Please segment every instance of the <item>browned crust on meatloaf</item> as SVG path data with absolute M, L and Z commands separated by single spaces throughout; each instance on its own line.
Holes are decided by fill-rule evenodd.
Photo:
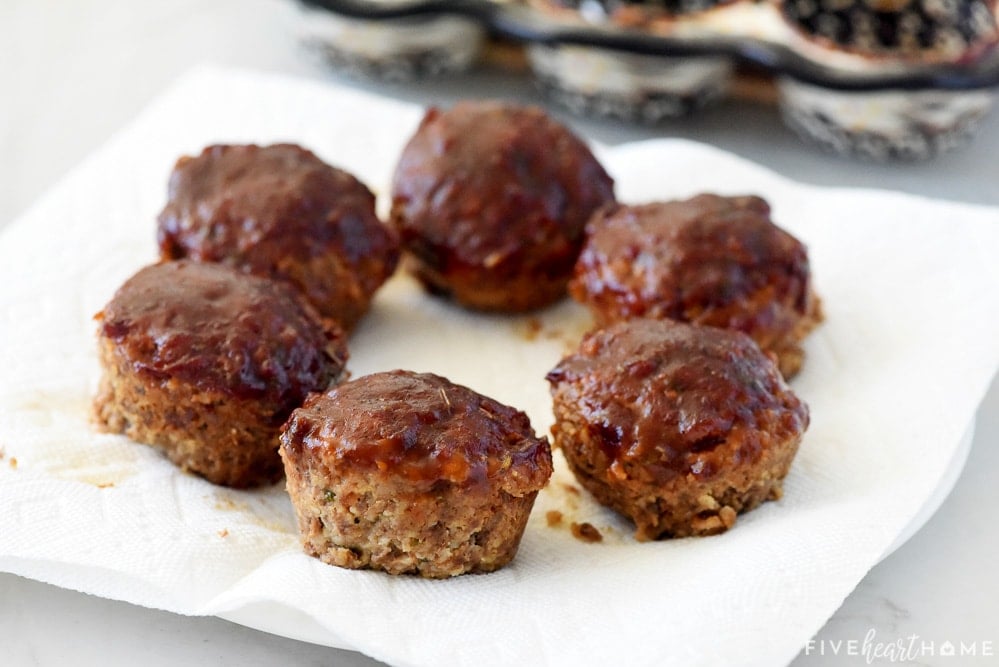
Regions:
M 450 296 L 467 307 L 490 311 L 519 312 L 545 306 L 561 298 L 582 244 L 585 222 L 598 207 L 614 201 L 612 180 L 580 139 L 537 107 L 520 107 L 493 102 L 462 102 L 448 110 L 430 109 L 402 153 L 394 176 L 391 221 L 400 232 L 404 248 L 416 259 L 412 270 L 431 292 Z
M 280 425 L 309 392 L 323 390 L 342 376 L 347 353 L 342 332 L 332 321 L 323 321 L 315 311 L 290 290 L 270 280 L 242 274 L 223 266 L 180 261 L 146 267 L 126 282 L 97 317 L 99 356 L 103 371 L 93 410 L 100 426 L 161 449 L 177 465 L 220 485 L 246 487 L 277 481 L 283 472 L 277 450 Z
M 205 148 L 199 156 L 179 158 L 170 179 L 168 201 L 159 217 L 158 238 L 162 259 L 188 258 L 205 262 L 220 262 L 257 275 L 284 280 L 302 292 L 317 310 L 350 331 L 367 311 L 374 293 L 395 270 L 399 256 L 398 238 L 394 230 L 380 222 L 375 213 L 375 198 L 367 187 L 350 174 L 325 163 L 308 150 L 288 143 L 262 147 L 254 145 L 216 145 Z
M 306 552 L 328 564 L 351 569 L 376 569 L 392 574 L 413 574 L 428 578 L 445 578 L 467 573 L 483 573 L 497 570 L 515 558 L 537 491 L 518 497 L 500 490 L 462 493 L 447 487 L 436 494 L 414 493 L 410 485 L 396 481 L 373 484 L 360 477 L 310 469 L 305 474 L 296 467 L 286 468 L 288 492 L 294 498 L 302 543 Z
M 577 480 L 601 502 L 635 521 L 637 540 L 712 534 L 731 528 L 738 513 L 748 511 L 767 499 L 777 497 L 808 423 L 808 409 L 788 388 L 771 360 L 743 333 L 664 320 L 634 319 L 586 335 L 577 353 L 567 357 L 548 375 L 554 399 L 555 424 L 551 430 Z
M 269 423 L 274 417 L 250 400 L 235 400 L 221 392 L 192 390 L 191 386 L 176 380 L 153 383 L 133 373 L 130 363 L 119 355 L 112 340 L 102 339 L 99 343 L 99 359 L 104 370 L 94 404 L 95 415 L 100 425 L 109 432 L 124 434 L 134 441 L 154 446 L 162 450 L 167 458 L 183 470 L 198 474 L 214 484 L 242 488 L 275 482 L 281 478 L 283 471 L 276 450 L 277 428 Z
M 799 342 L 823 319 L 819 301 L 812 288 L 807 251 L 802 243 L 772 223 L 768 203 L 756 196 L 724 197 L 706 193 L 687 200 L 618 207 L 596 213 L 587 226 L 588 239 L 577 264 L 569 290 L 573 297 L 588 306 L 600 325 L 635 317 L 667 318 L 747 332 L 762 348 L 777 355 L 782 373 L 788 378 L 799 371 L 804 356 Z
M 433 578 L 496 570 L 510 561 L 516 553 L 537 492 L 546 484 L 552 469 L 550 448 L 546 440 L 537 438 L 525 414 L 435 375 L 395 371 L 366 376 L 310 398 L 288 421 L 283 432 L 281 452 L 305 550 L 325 562 L 343 567 L 380 569 L 392 574 L 413 574 Z

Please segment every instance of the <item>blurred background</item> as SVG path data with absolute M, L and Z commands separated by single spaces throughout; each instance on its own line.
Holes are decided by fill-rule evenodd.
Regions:
M 342 76 L 299 41 L 302 20 L 297 3 L 287 0 L 1 0 L 0 5 L 0 230 L 191 67 L 208 62 L 339 83 L 422 104 L 446 104 L 462 97 L 500 97 L 520 101 L 544 101 L 515 55 L 499 56 L 467 73 L 409 82 L 360 81 Z M 999 500 L 993 480 L 999 463 L 999 387 L 994 385 L 980 412 L 978 434 L 968 467 L 949 500 L 921 533 L 872 571 L 818 637 L 827 639 L 854 638 L 851 628 L 873 626 L 896 638 L 915 634 L 995 640 L 999 617 L 992 594 L 999 586 L 993 551 L 981 545 L 998 543 L 990 508 Z M 0 633 L 3 665 L 119 665 L 141 660 L 148 665 L 376 665 L 362 656 L 266 635 L 216 619 L 186 618 L 95 598 L 0 574 Z M 999 113 L 991 113 L 969 145 L 927 162 L 882 164 L 831 155 L 803 142 L 784 126 L 774 105 L 761 94 L 755 100 L 727 99 L 691 117 L 645 126 L 575 116 L 557 107 L 552 110 L 587 138 L 613 144 L 655 137 L 680 137 L 712 144 L 803 182 L 837 187 L 874 187 L 975 204 L 999 205 Z M 834 657 L 800 656 L 795 665 L 840 664 Z M 927 664 L 958 664 L 929 657 Z
M 101 0 L 4 0 L 0 5 L 0 151 L 0 221 L 10 220 L 54 181 L 130 119 L 160 91 L 193 65 L 211 62 L 340 82 L 423 104 L 445 103 L 464 96 L 495 96 L 525 101 L 542 99 L 531 77 L 517 69 L 516 59 L 499 59 L 464 74 L 408 82 L 356 81 L 334 73 L 315 51 L 301 47 L 302 16 L 294 0 Z M 992 112 L 970 144 L 926 163 L 882 165 L 829 155 L 801 141 L 782 122 L 774 104 L 730 98 L 690 117 L 665 121 L 652 127 L 574 117 L 556 107 L 556 112 L 591 139 L 615 143 L 657 136 L 683 137 L 710 143 L 803 181 L 826 185 L 888 188 L 960 201 L 999 204 L 999 188 L 990 186 L 999 175 L 999 163 L 993 158 L 999 143 L 999 114 Z

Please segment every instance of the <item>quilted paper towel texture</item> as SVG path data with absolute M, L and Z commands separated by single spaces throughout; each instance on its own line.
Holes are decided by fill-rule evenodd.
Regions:
M 740 518 L 733 531 L 714 538 L 636 544 L 627 524 L 566 487 L 572 480 L 559 456 L 555 478 L 539 498 L 515 563 L 498 573 L 433 582 L 331 568 L 300 554 L 290 505 L 280 485 L 257 492 L 233 492 L 178 472 L 153 450 L 93 430 L 87 416 L 98 373 L 92 318 L 124 279 L 155 258 L 154 219 L 164 200 L 167 175 L 176 157 L 210 143 L 297 141 L 361 178 L 384 197 L 397 154 L 421 117 L 421 109 L 344 88 L 208 67 L 188 75 L 0 236 L 0 569 L 102 596 L 187 614 L 228 614 L 292 635 L 284 618 L 307 619 L 327 644 L 359 650 L 396 665 L 713 665 L 786 663 L 836 609 L 930 495 L 946 469 L 999 363 L 999 211 L 871 191 L 821 189 L 799 185 L 710 147 L 679 141 L 661 141 L 598 149 L 625 202 L 682 197 L 705 191 L 760 194 L 772 202 L 777 222 L 807 242 L 828 319 L 806 343 L 806 366 L 792 386 L 811 406 L 813 421 L 785 487 L 785 498 Z M 352 374 L 400 367 L 441 373 L 527 411 L 539 433 L 553 421 L 544 374 L 588 324 L 583 310 L 567 302 L 541 314 L 541 335 L 528 335 L 527 319 L 470 315 L 426 296 L 408 277 L 392 279 L 352 341 Z M 549 508 L 598 526 L 606 537 L 602 544 L 586 545 L 543 522 Z

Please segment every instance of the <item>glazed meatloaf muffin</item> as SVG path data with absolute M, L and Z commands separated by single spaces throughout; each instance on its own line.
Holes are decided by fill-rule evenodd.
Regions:
M 635 537 L 640 541 L 724 532 L 734 524 L 737 515 L 778 496 L 809 420 L 807 407 L 787 387 L 773 362 L 743 333 L 664 320 L 634 319 L 587 334 L 577 352 L 565 358 L 548 375 L 554 399 L 554 438 L 579 482 L 603 504 L 630 518 L 636 525 Z
M 545 485 L 553 470 L 548 440 L 536 438 L 526 415 L 437 375 L 395 371 L 365 376 L 309 398 L 304 406 L 293 413 L 280 437 L 288 490 L 296 511 L 305 551 L 325 562 L 342 567 L 379 569 L 392 574 L 416 574 L 433 579 L 496 570 L 514 558 L 537 492 Z
M 309 392 L 322 391 L 342 376 L 347 353 L 342 332 L 332 321 L 324 320 L 291 289 L 268 279 L 246 275 L 221 265 L 180 261 L 148 266 L 125 282 L 97 318 L 99 355 L 103 373 L 95 403 L 96 418 L 108 431 L 127 434 L 131 439 L 158 447 L 177 465 L 219 485 L 246 487 L 277 481 L 283 469 L 277 450 L 279 429 L 293 409 L 299 407 Z
M 799 343 L 822 319 L 820 303 L 813 290 L 806 246 L 771 222 L 769 204 L 756 196 L 728 197 L 706 194 L 688 200 L 619 207 L 598 212 L 587 225 L 588 237 L 569 288 L 574 298 L 588 306 L 600 325 L 635 317 L 665 318 L 738 330 L 747 333 L 765 350 L 777 355 L 782 373 L 789 378 L 799 371 L 804 355 Z
M 158 238 L 162 259 L 186 258 L 206 262 L 221 262 L 246 272 L 287 281 L 301 292 L 322 315 L 335 320 L 349 332 L 368 309 L 373 294 L 395 270 L 399 255 L 397 234 L 375 216 L 375 198 L 366 186 L 344 171 L 329 166 L 311 152 L 293 144 L 280 144 L 262 147 L 253 145 L 216 145 L 205 148 L 198 157 L 181 157 L 170 178 L 168 202 L 159 216 Z
M 597 208 L 614 200 L 613 182 L 583 142 L 539 108 L 510 106 L 494 102 L 464 102 L 446 111 L 431 108 L 403 152 L 394 177 L 391 220 L 400 232 L 404 248 L 412 255 L 415 275 L 434 293 L 448 295 L 467 307 L 489 311 L 520 312 L 544 306 L 562 297 L 583 241 L 584 223 Z

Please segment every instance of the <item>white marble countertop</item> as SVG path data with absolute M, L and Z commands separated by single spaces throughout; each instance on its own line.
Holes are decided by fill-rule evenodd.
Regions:
M 322 79 L 336 77 L 297 47 L 293 33 L 295 10 L 292 0 L 126 0 L 4 0 L 0 5 L 0 227 L 7 223 L 142 108 L 160 90 L 193 65 L 209 61 Z M 999 503 L 999 448 L 999 383 L 995 381 L 978 414 L 978 425 L 968 465 L 944 506 L 912 540 L 872 570 L 793 665 L 867 664 L 863 656 L 844 656 L 849 641 L 861 642 L 872 630 L 878 642 L 908 641 L 916 635 L 913 665 L 999 664 L 999 570 L 995 566 L 999 532 L 991 512 Z M 145 665 L 378 665 L 358 654 L 310 645 L 250 630 L 215 618 L 188 618 L 100 599 L 0 573 L 0 636 L 4 644 L 0 665 L 125 665 L 141 659 Z M 585 135 L 611 143 L 663 135 L 685 137 L 713 144 L 802 181 L 824 185 L 881 187 L 966 202 L 999 205 L 999 113 L 992 113 L 971 146 L 927 164 L 889 166 L 858 163 L 818 153 L 788 133 L 771 107 L 726 103 L 694 119 L 670 122 L 651 130 L 569 119 Z M 501 96 L 521 100 L 534 98 L 530 84 L 506 73 L 488 72 L 417 85 L 359 84 L 368 89 L 424 103 L 445 102 L 464 96 Z M 978 657 L 946 656 L 948 641 L 958 647 L 976 645 Z

